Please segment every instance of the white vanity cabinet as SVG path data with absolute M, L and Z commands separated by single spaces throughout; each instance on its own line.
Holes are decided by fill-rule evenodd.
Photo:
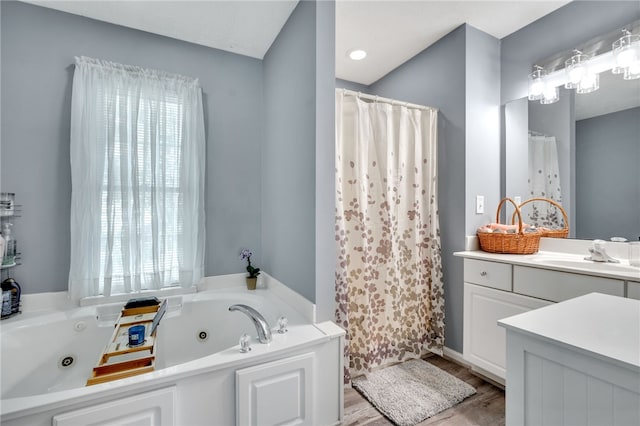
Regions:
M 552 304 L 594 292 L 625 297 L 625 280 L 585 275 L 520 265 L 505 261 L 499 262 L 474 258 L 464 258 L 464 303 L 463 356 L 475 371 L 500 383 L 504 384 L 506 376 L 506 343 L 505 330 L 497 324 L 499 320 Z M 640 282 L 635 292 L 640 299 Z M 486 258 L 491 258 L 490 254 L 485 254 Z
M 640 300 L 640 282 L 628 281 L 627 284 L 627 297 L 633 299 Z
M 506 355 L 505 351 L 506 343 L 505 330 L 496 324 L 499 320 L 550 304 L 550 302 L 481 286 L 464 282 L 464 328 L 463 343 L 465 360 L 482 373 L 499 382 L 503 383 L 506 376 Z

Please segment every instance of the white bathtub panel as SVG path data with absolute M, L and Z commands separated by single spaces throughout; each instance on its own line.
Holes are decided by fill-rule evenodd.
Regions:
M 236 371 L 236 425 L 264 426 L 281 424 L 294 425 L 314 425 L 313 398 L 314 354 L 309 353 Z
M 176 391 L 175 386 L 165 389 L 140 394 L 130 397 L 96 405 L 54 416 L 52 422 L 53 426 L 81 426 L 90 424 L 96 426 L 153 426 L 157 425 L 170 426 L 175 425 L 175 414 Z
M 235 425 L 235 381 L 233 371 L 224 370 L 207 373 L 181 380 L 178 384 L 178 425 L 199 425 L 203 424 L 218 425 Z

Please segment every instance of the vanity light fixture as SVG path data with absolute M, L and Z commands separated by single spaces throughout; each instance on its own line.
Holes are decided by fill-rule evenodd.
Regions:
M 367 56 L 367 52 L 361 49 L 353 49 L 348 52 L 348 55 L 350 59 L 358 61 L 363 59 Z
M 579 94 L 584 94 L 592 92 L 599 89 L 599 74 L 597 73 L 591 72 L 587 69 L 584 75 L 579 82 L 576 88 L 576 92 Z
M 546 85 L 543 91 L 542 97 L 540 100 L 540 104 L 551 104 L 559 101 L 559 90 L 557 86 Z
M 528 100 L 538 100 L 543 104 L 549 104 L 557 102 L 559 99 L 559 92 L 557 87 L 548 83 L 545 70 L 541 67 L 535 64 L 534 71 L 529 76 L 529 91 Z
M 577 94 L 586 94 L 599 89 L 599 74 L 610 70 L 615 74 L 623 74 L 624 80 L 640 79 L 640 36 L 624 29 L 622 37 L 613 42 L 611 50 L 594 56 L 586 54 L 579 50 L 573 50 L 570 58 L 564 62 L 564 69 L 558 69 L 548 72 L 542 67 L 534 64 L 534 70 L 529 76 L 529 100 L 538 100 L 543 104 L 549 104 L 558 101 L 558 87 L 563 86 L 568 89 L 575 89 Z
M 588 73 L 587 62 L 591 56 L 583 54 L 580 50 L 573 50 L 573 56 L 569 59 L 565 61 L 565 69 L 567 76 L 567 81 L 564 87 L 568 89 L 577 89 L 581 81 Z
M 613 74 L 623 74 L 623 79 L 628 80 L 640 78 L 640 35 L 631 33 L 626 29 L 622 29 L 623 36 L 614 42 L 612 46 L 616 63 L 612 70 Z
M 544 77 L 546 73 L 543 68 L 537 65 L 534 65 L 534 71 L 529 76 L 529 85 L 528 100 L 541 100 L 542 98 L 545 84 L 544 83 Z

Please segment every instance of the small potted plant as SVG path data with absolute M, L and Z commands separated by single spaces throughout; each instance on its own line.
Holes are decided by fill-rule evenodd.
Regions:
M 249 274 L 246 278 L 247 288 L 250 290 L 256 290 L 257 278 L 260 273 L 260 269 L 252 266 L 251 261 L 251 257 L 253 254 L 249 249 L 243 249 L 240 254 L 240 258 L 243 260 L 247 260 L 248 265 L 247 265 L 246 269 Z

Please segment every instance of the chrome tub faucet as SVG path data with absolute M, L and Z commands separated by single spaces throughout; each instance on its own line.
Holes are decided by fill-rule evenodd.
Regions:
M 251 307 L 243 304 L 235 304 L 229 307 L 229 311 L 239 311 L 243 313 L 249 317 L 253 322 L 255 327 L 258 334 L 258 339 L 260 343 L 268 343 L 272 341 L 272 334 L 269 325 L 265 319 L 258 311 Z

